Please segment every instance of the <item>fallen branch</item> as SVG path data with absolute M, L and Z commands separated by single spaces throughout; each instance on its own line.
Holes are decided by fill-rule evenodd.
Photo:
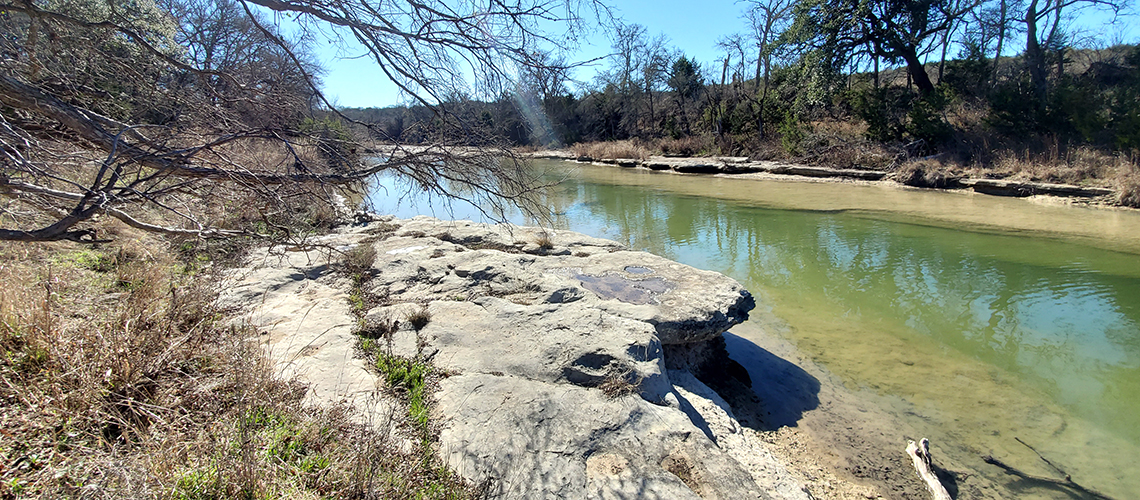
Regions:
M 1067 488 L 1101 500 L 1115 500 L 1114 498 L 1087 487 L 1081 485 L 1072 480 L 1071 476 L 1057 465 L 1046 458 L 1032 446 L 1015 436 L 1017 441 L 1031 450 L 1050 467 L 1065 478 L 1059 479 L 1028 474 L 1008 465 L 989 455 L 985 455 L 981 457 L 984 462 L 1001 468 L 1008 474 L 1013 475 L 1028 481 L 1043 483 L 1055 487 Z
M 1019 438 L 1015 436 L 1014 439 L 1035 453 L 1040 459 L 1065 478 L 1066 481 L 1071 481 L 1071 475 L 1069 474 L 1051 461 L 1046 458 L 1035 448 Z
M 932 469 L 932 461 L 929 449 L 929 440 L 923 437 L 919 442 L 909 441 L 906 451 L 911 457 L 915 467 L 919 475 L 924 481 L 928 490 L 932 495 L 935 500 L 953 500 L 949 493 L 941 483 L 935 474 Z
M 1080 492 L 1095 498 L 1106 500 L 1115 500 L 1114 498 L 1091 489 L 1074 482 L 1070 479 L 1062 480 L 1047 477 L 1028 474 L 1008 465 L 989 455 L 985 455 L 980 458 L 987 463 L 998 467 L 1002 469 L 1007 473 L 1021 478 L 1028 481 L 1044 483 L 1058 487 L 1069 488 Z

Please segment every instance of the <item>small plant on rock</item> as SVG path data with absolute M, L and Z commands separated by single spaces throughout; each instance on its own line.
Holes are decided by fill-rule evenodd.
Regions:
M 552 249 L 554 246 L 551 233 L 547 231 L 543 231 L 538 234 L 536 239 L 536 243 L 541 249 L 548 250 Z
M 633 374 L 632 370 L 628 368 L 624 370 L 611 370 L 610 374 L 597 386 L 609 398 L 615 399 L 638 393 L 640 380 Z
M 431 320 L 431 314 L 426 306 L 423 306 L 419 309 L 409 313 L 405 319 L 417 332 L 423 329 Z
M 342 264 L 346 272 L 353 276 L 358 281 L 363 281 L 363 277 L 370 275 L 372 267 L 377 255 L 375 248 L 369 244 L 365 244 L 356 246 L 345 252 L 342 258 Z

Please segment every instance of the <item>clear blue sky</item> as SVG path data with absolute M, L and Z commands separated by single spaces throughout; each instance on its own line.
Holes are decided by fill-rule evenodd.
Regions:
M 616 14 L 626 22 L 644 25 L 652 37 L 665 33 L 671 44 L 702 63 L 710 63 L 718 57 L 715 44 L 722 36 L 746 30 L 745 21 L 740 17 L 745 5 L 728 0 L 701 2 L 674 0 L 625 0 L 612 2 Z M 336 105 L 351 107 L 383 107 L 401 103 L 397 89 L 367 58 L 341 59 L 335 47 L 322 44 L 317 49 L 317 54 L 328 71 L 323 79 L 325 93 Z M 600 28 L 592 31 L 589 39 L 583 41 L 575 59 L 583 61 L 609 54 L 611 42 Z M 590 79 L 593 70 L 583 67 L 575 78 Z M 346 55 L 360 55 L 363 49 Z M 605 66 L 605 62 L 596 63 Z
M 730 0 L 697 1 L 687 0 L 614 0 L 615 14 L 626 22 L 646 26 L 650 38 L 664 33 L 671 45 L 704 65 L 709 65 L 722 56 L 716 46 L 717 41 L 727 35 L 747 31 L 746 21 L 741 18 L 747 4 Z M 324 78 L 324 90 L 335 105 L 351 107 L 384 107 L 403 103 L 397 89 L 368 58 L 345 58 L 362 55 L 363 50 L 341 54 L 335 47 L 323 44 L 317 47 L 317 54 L 328 71 Z M 1135 18 L 1124 20 L 1117 26 L 1104 26 L 1104 15 L 1088 15 L 1086 24 L 1092 26 L 1086 33 L 1106 43 L 1117 37 L 1127 43 L 1136 43 L 1138 27 Z M 574 60 L 583 61 L 607 55 L 611 50 L 611 41 L 601 29 L 596 29 L 582 44 Z M 589 80 L 596 69 L 580 68 L 575 77 L 582 80 Z M 600 60 L 596 65 L 603 68 L 607 63 Z

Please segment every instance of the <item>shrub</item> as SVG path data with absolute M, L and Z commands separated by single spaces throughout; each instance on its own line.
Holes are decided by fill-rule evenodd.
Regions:
M 329 117 L 318 119 L 309 117 L 304 119 L 298 128 L 299 132 L 307 136 L 312 140 L 320 155 L 334 170 L 348 171 L 353 169 L 359 164 L 360 159 L 352 133 L 340 120 Z
M 903 122 L 906 107 L 913 98 L 913 94 L 900 87 L 885 86 L 878 88 L 865 88 L 848 92 L 844 95 L 844 99 L 849 102 L 853 113 L 867 124 L 866 137 L 875 141 L 884 142 L 901 140 L 904 131 Z
M 917 154 L 931 154 L 953 134 L 953 128 L 943 119 L 942 114 L 950 100 L 946 89 L 940 88 L 930 94 L 914 101 L 910 109 L 907 113 L 908 120 L 903 128 L 912 139 L 924 141 L 927 145 L 927 150 Z
M 790 155 L 797 155 L 802 153 L 802 144 L 806 136 L 799 119 L 791 112 L 787 112 L 779 127 L 779 132 L 781 136 L 781 145 L 785 151 Z

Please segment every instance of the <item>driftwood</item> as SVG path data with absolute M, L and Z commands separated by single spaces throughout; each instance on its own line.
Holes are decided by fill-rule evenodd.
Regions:
M 1079 484 L 1072 480 L 1071 475 L 1045 457 L 1035 448 L 1019 438 L 1015 437 L 1017 441 L 1032 451 L 1051 468 L 1064 477 L 1064 479 L 1058 479 L 1028 474 L 1009 465 L 989 455 L 985 455 L 981 457 L 983 461 L 1002 469 L 1008 474 L 1016 476 L 1027 481 L 1042 483 L 1054 487 L 1072 490 L 1100 500 L 1115 500 L 1115 498 Z
M 936 476 L 932 469 L 932 461 L 929 449 L 929 440 L 923 437 L 919 442 L 909 441 L 906 451 L 911 457 L 918 473 L 925 483 L 928 490 L 932 495 L 935 500 L 953 500 L 949 493 Z

